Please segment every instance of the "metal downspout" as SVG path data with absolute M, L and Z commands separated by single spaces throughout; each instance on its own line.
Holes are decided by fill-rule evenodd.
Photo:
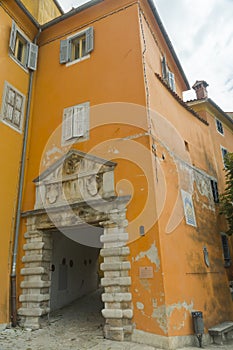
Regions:
M 28 96 L 27 101 L 25 122 L 23 142 L 21 160 L 19 178 L 19 186 L 18 193 L 16 214 L 15 229 L 14 242 L 12 259 L 11 276 L 11 323 L 12 327 L 17 327 L 17 308 L 16 277 L 18 248 L 19 234 L 21 213 L 23 190 L 25 171 L 26 154 L 28 137 L 29 122 L 31 107 L 32 90 L 33 84 L 34 71 L 30 70 L 29 75 Z M 41 32 L 41 27 L 39 30 L 33 41 L 36 44 L 39 36 Z

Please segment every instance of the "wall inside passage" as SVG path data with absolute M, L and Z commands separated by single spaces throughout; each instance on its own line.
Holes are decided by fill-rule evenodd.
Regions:
M 51 302 L 50 300 L 51 310 L 55 310 L 62 307 L 83 296 L 97 289 L 99 285 L 99 280 L 98 271 L 99 265 L 98 261 L 99 253 L 99 248 L 85 246 L 73 241 L 57 230 L 56 232 L 51 232 L 53 240 L 53 255 L 51 265 Z M 81 229 L 77 229 L 77 231 Z

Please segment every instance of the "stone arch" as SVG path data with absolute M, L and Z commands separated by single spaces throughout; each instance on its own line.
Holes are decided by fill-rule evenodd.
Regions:
M 101 254 L 103 258 L 101 269 L 104 273 L 101 283 L 104 288 L 102 299 L 104 306 L 102 313 L 105 320 L 104 334 L 106 338 L 121 341 L 129 339 L 132 333 L 132 296 L 130 292 L 131 279 L 129 275 L 130 269 L 128 240 L 126 213 L 126 206 L 130 197 L 115 197 L 114 192 L 114 169 L 117 164 L 73 150 L 60 159 L 34 180 L 36 187 L 36 198 L 35 209 L 21 214 L 27 221 L 27 231 L 24 235 L 26 242 L 23 248 L 25 252 L 22 260 L 25 266 L 20 270 L 23 277 L 21 284 L 22 293 L 19 298 L 21 306 L 18 312 L 21 326 L 37 329 L 40 327 L 40 318 L 50 312 L 50 298 L 51 276 L 50 268 L 52 253 L 52 243 L 51 230 L 56 229 L 60 230 L 67 227 L 77 227 L 84 222 L 91 225 L 97 225 L 103 227 L 102 244 Z

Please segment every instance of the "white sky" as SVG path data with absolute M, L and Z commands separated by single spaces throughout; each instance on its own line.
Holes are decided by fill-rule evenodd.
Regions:
M 157 9 L 169 36 L 186 75 L 191 86 L 198 80 L 206 80 L 209 85 L 208 89 L 209 97 L 225 111 L 233 111 L 233 0 L 154 0 Z M 65 12 L 69 11 L 72 7 L 76 7 L 88 1 L 86 0 L 58 0 Z M 194 90 L 184 93 L 184 100 L 195 98 Z

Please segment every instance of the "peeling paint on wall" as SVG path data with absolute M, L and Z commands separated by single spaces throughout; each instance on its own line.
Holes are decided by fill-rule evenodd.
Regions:
M 153 299 L 153 309 L 152 318 L 155 318 L 160 327 L 166 335 L 168 332 L 168 328 L 166 312 L 166 306 L 164 305 L 162 305 L 158 307 L 156 299 Z
M 160 267 L 160 260 L 158 255 L 158 251 L 155 245 L 155 244 L 156 243 L 152 244 L 150 249 L 149 250 L 144 252 L 140 252 L 140 254 L 136 256 L 135 261 L 137 261 L 145 257 L 147 257 L 152 263 L 156 265 L 156 271 L 159 271 Z
M 215 207 L 213 197 L 210 180 L 210 178 L 198 172 L 195 172 L 195 181 L 198 191 L 201 195 L 201 196 L 206 197 L 207 201 L 207 203 L 204 203 L 203 200 L 199 200 L 198 194 L 196 194 L 196 200 L 201 203 L 202 207 L 206 209 L 208 209 L 212 211 L 215 211 Z
M 144 308 L 144 304 L 140 302 L 137 302 L 136 305 L 138 310 L 143 310 Z
M 171 316 L 174 311 L 180 311 L 184 308 L 184 313 L 182 322 L 173 326 L 173 329 L 177 329 L 178 330 L 184 327 L 185 323 L 185 319 L 187 318 L 187 312 L 189 312 L 190 313 L 193 309 L 194 303 L 192 302 L 188 305 L 187 302 L 180 303 L 176 303 L 169 306 L 162 305 L 158 307 L 156 298 L 153 301 L 153 309 L 152 318 L 156 319 L 157 323 L 158 322 L 159 326 L 163 331 L 166 335 L 168 332 L 170 318 Z

